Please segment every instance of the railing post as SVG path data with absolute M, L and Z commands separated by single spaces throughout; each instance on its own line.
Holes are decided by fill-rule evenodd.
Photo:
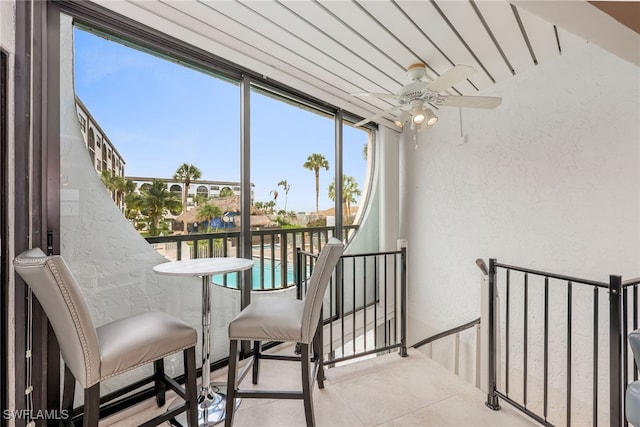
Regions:
M 285 288 L 289 286 L 288 279 L 288 243 L 287 234 L 286 230 L 282 230 L 280 240 L 280 278 L 281 288 Z M 275 288 L 275 282 L 271 285 Z
M 302 255 L 301 250 L 298 246 L 296 249 L 296 268 L 294 272 L 296 280 L 296 297 L 298 300 L 302 300 L 302 272 L 304 267 L 305 275 L 305 280 L 307 279 L 306 272 L 306 265 L 303 264 L 303 253 Z M 300 355 L 302 352 L 301 342 L 297 342 L 295 345 L 294 354 Z
M 496 339 L 496 312 L 499 307 L 495 307 L 495 296 L 497 283 L 496 268 L 497 259 L 489 259 L 489 282 L 488 297 L 489 299 L 488 322 L 488 392 L 486 406 L 494 410 L 499 410 L 500 408 L 496 392 L 497 382 L 497 375 L 496 356 L 497 352 Z
M 400 299 L 401 297 L 400 306 L 400 317 L 401 315 L 400 324 L 401 341 L 400 354 L 401 357 L 407 357 L 406 333 L 407 313 L 406 307 L 407 301 L 406 302 L 407 297 L 406 286 L 407 288 L 406 277 L 406 247 L 401 247 L 401 282 Z
M 622 280 L 621 276 L 617 276 L 611 275 L 609 285 L 609 327 L 610 381 L 610 426 L 622 426 L 622 408 L 623 404 L 621 374 L 622 376 L 621 353 L 621 344 L 622 340 L 621 333 L 621 300 Z
M 298 246 L 296 249 L 296 267 L 295 271 L 296 289 L 296 298 L 301 301 L 302 297 L 302 268 L 303 270 L 301 249 Z
M 475 385 L 477 389 L 481 387 L 481 354 L 481 326 L 479 322 L 475 327 L 475 336 L 476 340 L 475 347 Z

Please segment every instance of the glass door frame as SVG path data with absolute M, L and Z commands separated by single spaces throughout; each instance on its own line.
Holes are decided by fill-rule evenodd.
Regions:
M 28 248 L 39 247 L 51 254 L 59 253 L 60 232 L 59 194 L 60 159 L 59 152 L 59 10 L 55 3 L 32 1 L 15 1 L 15 54 L 13 86 L 14 130 L 12 141 L 6 141 L 6 149 L 13 143 L 13 174 L 6 179 L 13 183 L 15 191 L 10 195 L 3 190 L 3 206 L 9 211 L 2 226 L 3 242 L 10 238 L 14 245 L 2 244 L 3 283 L 11 284 L 9 260 Z M 35 297 L 31 296 L 25 283 L 14 275 L 12 305 L 15 324 L 14 349 L 13 395 L 16 409 L 30 409 L 34 411 L 50 408 L 59 408 L 60 393 L 59 388 L 60 378 L 59 347 L 48 321 Z M 27 386 L 34 386 L 29 397 L 24 393 Z M 7 229 L 13 221 L 13 235 Z M 28 351 L 40 357 L 26 357 Z M 28 420 L 17 420 L 16 425 L 20 425 Z

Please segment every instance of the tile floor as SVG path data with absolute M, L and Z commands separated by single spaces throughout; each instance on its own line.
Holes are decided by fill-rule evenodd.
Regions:
M 353 363 L 326 370 L 325 388 L 321 390 L 316 388 L 313 393 L 316 423 L 320 427 L 399 426 L 460 426 L 487 427 L 502 426 L 515 427 L 540 425 L 506 405 L 499 411 L 492 411 L 484 405 L 486 394 L 450 372 L 417 350 L 410 350 L 408 358 L 401 358 L 396 353 Z M 299 400 L 272 400 L 244 399 L 239 407 L 234 420 L 234 426 L 295 427 L 305 425 L 303 403 Z M 299 368 L 295 363 L 264 360 L 261 364 L 260 387 L 299 389 Z M 117 419 L 117 415 L 100 423 L 101 427 L 120 427 L 136 425 L 160 410 L 151 402 L 140 405 Z M 227 372 L 217 371 L 212 381 L 224 381 Z M 243 383 L 244 388 L 252 387 L 249 374 Z

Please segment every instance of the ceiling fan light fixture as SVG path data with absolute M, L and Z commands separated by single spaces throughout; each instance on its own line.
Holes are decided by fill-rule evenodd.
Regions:
M 432 126 L 438 121 L 438 117 L 435 114 L 430 108 L 427 108 L 424 110 L 425 114 L 426 125 L 428 126 Z
M 420 124 L 424 122 L 427 117 L 426 116 L 425 110 L 420 106 L 416 106 L 412 108 L 412 119 L 413 123 L 418 124 Z
M 394 120 L 394 124 L 400 128 L 402 128 L 408 121 L 410 117 L 410 113 L 406 111 L 402 111 Z

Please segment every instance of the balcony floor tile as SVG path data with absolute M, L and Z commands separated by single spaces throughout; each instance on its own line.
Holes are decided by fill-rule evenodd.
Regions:
M 401 358 L 396 353 L 326 369 L 325 389 L 315 389 L 313 394 L 317 425 L 321 427 L 416 426 L 459 426 L 490 427 L 499 426 L 520 427 L 540 425 L 505 404 L 501 411 L 492 411 L 484 405 L 486 398 L 485 393 L 458 377 L 418 351 L 410 349 L 408 358 Z M 303 403 L 298 400 L 268 400 L 244 399 L 236 414 L 234 425 L 238 427 L 251 426 L 296 427 L 305 425 Z M 275 389 L 282 387 L 299 390 L 299 370 L 296 364 L 265 360 L 261 362 L 260 387 Z M 125 416 L 101 421 L 100 426 L 122 427 L 135 425 L 161 410 L 148 403 L 132 409 Z M 213 381 L 225 381 L 226 370 L 214 372 Z M 249 375 L 242 384 L 244 388 L 252 388 Z M 286 346 L 278 352 L 291 352 L 291 348 Z

